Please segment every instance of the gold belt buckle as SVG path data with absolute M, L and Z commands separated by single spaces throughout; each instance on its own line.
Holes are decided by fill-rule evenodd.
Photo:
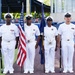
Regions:
M 68 38 L 67 41 L 70 41 Z
M 28 43 L 30 43 L 30 40 L 28 40 Z
M 52 44 L 52 42 L 49 42 L 49 44 Z
M 11 41 L 6 41 L 9 42 Z

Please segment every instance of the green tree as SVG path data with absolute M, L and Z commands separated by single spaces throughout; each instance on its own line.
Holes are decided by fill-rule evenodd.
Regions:
M 50 6 L 50 0 L 44 0 L 44 4 L 46 4 L 46 5 Z

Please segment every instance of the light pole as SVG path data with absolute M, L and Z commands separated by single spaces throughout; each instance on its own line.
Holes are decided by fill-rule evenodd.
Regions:
M 30 1 L 31 2 L 30 0 L 26 0 L 26 14 L 30 14 L 30 9 L 31 5 Z
M 50 0 L 51 9 L 51 13 L 53 13 L 53 0 Z

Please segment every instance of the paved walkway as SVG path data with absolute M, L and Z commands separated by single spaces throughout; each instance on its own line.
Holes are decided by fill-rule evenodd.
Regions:
M 60 74 L 59 63 L 59 58 L 60 54 L 59 56 L 59 51 L 56 52 L 56 59 L 55 66 L 56 68 L 55 69 L 56 73 L 52 74 L 52 73 L 45 74 L 44 71 L 44 66 L 40 64 L 40 57 L 39 50 L 36 50 L 35 65 L 35 69 L 34 74 L 31 74 L 27 73 L 29 74 L 24 74 L 22 69 L 22 73 L 21 70 L 21 69 L 15 62 L 14 66 L 15 72 L 13 75 L 75 75 L 75 71 L 74 73 L 67 73 L 65 74 L 61 72 Z M 74 64 L 75 62 L 75 55 L 74 57 Z M 75 63 L 74 65 L 74 72 L 75 70 Z M 9 75 L 11 74 L 6 74 Z

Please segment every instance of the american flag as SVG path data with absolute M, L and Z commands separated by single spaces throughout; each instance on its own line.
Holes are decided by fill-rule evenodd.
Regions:
M 26 58 L 26 40 L 25 42 L 26 39 L 24 31 L 24 4 L 22 2 L 22 7 L 20 19 L 19 32 L 20 32 L 19 35 L 19 39 L 18 50 L 17 63 L 20 67 L 22 67 Z

